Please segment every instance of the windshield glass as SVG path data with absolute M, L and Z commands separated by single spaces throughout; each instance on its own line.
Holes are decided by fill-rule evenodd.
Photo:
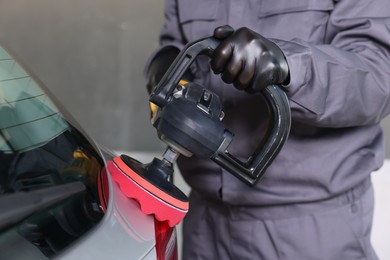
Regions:
M 47 143 L 64 132 L 69 129 L 69 127 L 57 109 L 45 93 L 29 75 L 20 66 L 16 61 L 12 59 L 4 49 L 0 48 L 0 125 L 1 131 L 0 146 L 0 150 L 5 153 L 9 153 L 24 152 Z
M 0 259 L 28 259 L 52 257 L 96 225 L 103 215 L 99 199 L 98 180 L 103 163 L 99 154 L 83 134 L 70 124 L 45 92 L 26 70 L 4 49 L 0 46 L 0 204 L 3 208 L 0 212 Z M 54 202 L 40 205 L 39 210 L 26 211 L 24 206 L 15 202 L 18 194 L 39 194 L 44 198 L 47 191 L 47 198 L 54 191 L 57 198 Z M 68 187 L 72 183 L 77 183 L 83 187 L 72 193 L 64 194 L 60 187 Z M 5 213 L 20 214 L 14 218 L 7 217 Z M 29 257 L 22 257 L 26 253 Z M 12 243 L 13 247 L 8 246 Z

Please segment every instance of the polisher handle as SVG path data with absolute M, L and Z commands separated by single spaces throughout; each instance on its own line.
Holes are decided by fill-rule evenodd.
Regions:
M 233 138 L 232 134 L 226 130 L 224 140 L 218 150 L 212 155 L 211 159 L 244 182 L 250 185 L 255 185 L 275 158 L 283 146 L 288 137 L 291 125 L 291 114 L 288 97 L 281 87 L 276 85 L 269 85 L 261 92 L 265 97 L 274 117 L 273 123 L 266 136 L 266 141 L 261 143 L 254 153 L 244 162 L 235 157 L 228 152 L 228 147 Z M 212 37 L 208 37 L 187 44 L 174 61 L 159 83 L 150 97 L 150 101 L 160 107 L 164 107 L 171 97 L 174 90 L 184 74 L 198 55 L 205 54 L 210 57 L 221 41 Z
M 264 142 L 261 143 L 256 150 L 245 162 L 241 161 L 229 153 L 228 148 L 232 138 L 227 132 L 226 137 L 216 153 L 210 158 L 215 162 L 246 183 L 253 186 L 261 179 L 269 165 L 271 164 L 280 151 L 288 137 L 291 125 L 291 113 L 288 98 L 285 92 L 278 85 L 269 85 L 262 92 L 267 101 L 268 104 L 273 115 L 273 120 Z
M 163 107 L 168 101 L 177 85 L 184 74 L 198 55 L 202 54 L 206 54 L 210 57 L 215 49 L 221 41 L 213 37 L 209 37 L 207 38 L 203 38 L 193 42 L 188 43 L 178 55 L 153 91 L 150 96 L 150 101 L 160 107 Z

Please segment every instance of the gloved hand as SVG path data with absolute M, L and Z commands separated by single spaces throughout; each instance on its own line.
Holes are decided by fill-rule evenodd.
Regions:
M 213 56 L 210 61 L 210 65 L 215 74 L 221 74 L 222 80 L 227 83 L 232 83 L 237 89 L 244 90 L 251 93 L 260 91 L 267 86 L 272 84 L 287 85 L 290 80 L 288 64 L 284 55 L 280 48 L 274 43 L 253 31 L 245 27 L 243 27 L 235 31 L 232 27 L 227 25 L 215 28 L 213 36 L 221 41 L 220 45 L 214 50 Z
M 149 94 L 151 93 L 153 89 L 159 82 L 162 78 L 163 76 L 178 54 L 180 50 L 174 47 L 167 47 L 163 49 L 154 57 L 146 73 L 147 78 L 147 82 L 146 87 Z
M 149 94 L 150 94 L 162 78 L 180 51 L 177 48 L 168 46 L 161 50 L 152 61 L 146 73 L 147 79 L 146 87 Z M 152 122 L 157 114 L 158 108 L 154 103 L 149 103 L 151 115 L 150 114 Z M 178 84 L 184 84 L 183 82 L 188 81 L 193 81 L 193 75 L 189 70 L 185 72 L 182 78 L 185 81 Z

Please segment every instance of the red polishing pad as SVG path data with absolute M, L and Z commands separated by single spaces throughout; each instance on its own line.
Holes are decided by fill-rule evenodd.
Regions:
M 189 203 L 187 199 L 183 199 L 183 193 L 179 198 L 170 192 L 166 191 L 157 185 L 152 183 L 141 175 L 136 172 L 125 163 L 120 157 L 117 157 L 108 162 L 108 168 L 113 179 L 119 186 L 122 192 L 129 198 L 135 199 L 139 202 L 142 212 L 146 214 L 154 214 L 156 219 L 160 221 L 167 221 L 168 225 L 172 227 L 180 222 L 188 211 Z M 160 180 L 166 183 L 164 185 L 171 184 L 177 194 L 178 190 L 174 185 L 165 180 Z

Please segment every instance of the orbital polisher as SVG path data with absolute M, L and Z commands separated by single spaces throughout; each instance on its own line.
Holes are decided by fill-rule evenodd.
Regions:
M 255 185 L 264 174 L 267 168 L 278 154 L 288 136 L 291 124 L 291 114 L 287 96 L 280 86 L 272 85 L 265 88 L 262 92 L 273 116 L 271 126 L 267 131 L 266 136 L 254 153 L 244 161 L 238 159 L 229 152 L 228 148 L 235 135 L 224 127 L 222 120 L 224 115 L 219 97 L 213 92 L 194 83 L 184 83 L 180 81 L 183 75 L 198 55 L 206 55 L 210 57 L 220 41 L 212 37 L 208 37 L 187 44 L 177 57 L 150 96 L 150 102 L 159 107 L 153 119 L 153 125 L 157 130 L 159 138 L 168 145 L 162 159 L 154 158 L 151 163 L 144 164 L 126 155 L 117 156 L 109 165 L 113 177 L 127 196 L 137 200 L 140 204 L 142 211 L 147 214 L 154 214 L 159 221 L 167 221 L 170 226 L 174 226 L 180 222 L 188 210 L 189 206 L 188 199 L 172 182 L 173 166 L 177 158 L 181 155 L 189 157 L 194 156 L 210 159 L 250 186 Z

